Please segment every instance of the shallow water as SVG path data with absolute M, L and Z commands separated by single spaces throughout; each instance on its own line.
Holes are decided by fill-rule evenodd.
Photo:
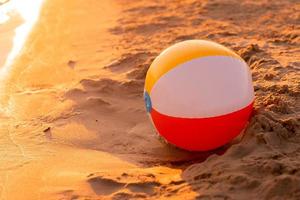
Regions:
M 1 73 L 6 72 L 9 68 L 15 58 L 20 52 L 33 26 L 38 18 L 40 9 L 42 4 L 43 0 L 12 0 L 7 2 L 0 7 L 0 41 L 1 45 L 0 60 Z M 0 75 L 3 76 L 3 74 Z

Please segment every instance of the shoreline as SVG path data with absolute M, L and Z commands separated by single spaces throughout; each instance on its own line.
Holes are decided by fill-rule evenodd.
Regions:
M 10 14 L 10 17 L 7 19 L 2 19 L 5 20 L 4 22 L 0 23 L 1 27 L 0 37 L 0 41 L 2 45 L 1 52 L 0 62 L 0 66 L 1 68 L 5 66 L 4 65 L 7 59 L 9 54 L 11 51 L 13 47 L 13 40 L 15 36 L 15 31 L 23 22 L 22 17 L 19 15 L 15 13 L 16 14 Z M 1 10 L 1 6 L 0 8 Z

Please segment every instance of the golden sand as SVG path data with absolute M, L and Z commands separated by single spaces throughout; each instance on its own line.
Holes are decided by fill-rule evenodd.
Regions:
M 185 0 L 181 1 L 166 1 L 76 0 L 46 0 L 41 8 L 40 15 L 22 49 L 2 75 L 1 90 L 0 153 L 0 199 L 9 200 L 32 199 L 193 199 L 197 197 L 205 199 L 300 199 L 300 160 L 300 127 L 299 117 L 300 109 L 299 62 L 300 58 L 299 15 L 300 5 L 295 1 L 224 1 L 220 0 L 210 1 Z M 242 137 L 225 147 L 213 152 L 197 153 L 186 152 L 160 142 L 147 117 L 142 96 L 146 71 L 154 58 L 164 49 L 170 45 L 187 39 L 206 39 L 213 40 L 233 49 L 249 64 L 253 77 L 256 95 L 256 113 L 250 122 Z M 6 53 L 1 54 L 0 66 L 3 64 L 13 44 L 14 29 L 22 22 L 15 17 L 11 28 L 0 29 L 1 48 L 6 48 Z

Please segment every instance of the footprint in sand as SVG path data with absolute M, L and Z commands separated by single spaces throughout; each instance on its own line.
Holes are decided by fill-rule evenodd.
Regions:
M 88 180 L 88 182 L 93 190 L 97 195 L 110 195 L 123 189 L 126 189 L 133 193 L 137 193 L 138 194 L 142 193 L 146 195 L 153 195 L 155 192 L 155 188 L 161 185 L 160 184 L 160 183 L 155 181 L 147 182 L 142 182 L 124 183 L 113 179 L 101 177 L 93 177 Z
M 123 188 L 125 185 L 124 183 L 120 183 L 114 180 L 100 177 L 95 177 L 88 180 L 88 181 L 94 191 L 97 195 L 109 195 Z

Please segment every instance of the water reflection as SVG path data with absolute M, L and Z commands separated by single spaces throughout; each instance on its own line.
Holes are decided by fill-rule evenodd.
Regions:
M 3 73 L 8 71 L 9 67 L 14 59 L 18 54 L 21 50 L 24 43 L 32 27 L 38 18 L 41 5 L 42 5 L 43 0 L 12 0 L 0 6 L 0 34 L 6 34 L 8 39 L 13 36 L 12 42 L 12 46 L 7 56 L 5 56 L 5 52 L 0 52 L 3 61 L 0 60 L 0 66 L 4 66 L 1 69 L 1 76 L 3 76 Z M 11 43 L 11 41 L 6 41 L 1 45 L 5 45 L 5 43 Z M 24 21 L 21 24 L 21 19 Z M 4 40 L 3 36 L 1 40 Z M 6 31 L 9 30 L 9 32 Z

